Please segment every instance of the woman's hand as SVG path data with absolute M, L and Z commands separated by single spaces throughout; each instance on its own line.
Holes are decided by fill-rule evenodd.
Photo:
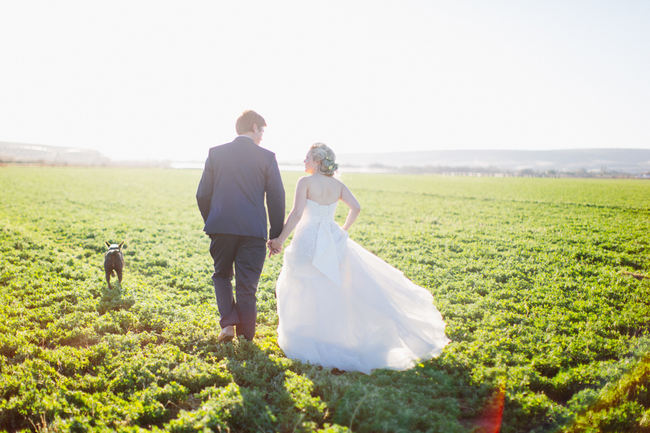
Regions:
M 269 249 L 269 257 L 270 257 L 281 252 L 283 244 L 279 239 L 280 238 L 274 238 L 276 239 L 272 239 L 267 242 L 267 246 Z

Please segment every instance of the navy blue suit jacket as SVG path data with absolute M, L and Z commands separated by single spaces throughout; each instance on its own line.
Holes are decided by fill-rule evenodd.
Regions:
M 258 146 L 249 137 L 239 136 L 232 142 L 211 148 L 205 166 L 196 194 L 197 202 L 205 224 L 204 231 L 208 234 L 230 234 L 255 237 L 267 239 L 267 227 L 264 200 L 266 194 L 266 202 L 270 224 L 269 238 L 276 238 L 282 232 L 285 209 L 285 194 L 278 165 L 274 153 Z

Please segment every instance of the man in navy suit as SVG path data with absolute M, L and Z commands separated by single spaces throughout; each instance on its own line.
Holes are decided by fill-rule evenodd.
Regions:
M 266 254 L 267 225 L 264 202 L 265 196 L 270 224 L 269 239 L 277 238 L 282 230 L 285 211 L 285 194 L 275 154 L 259 146 L 266 124 L 262 116 L 253 111 L 245 111 L 236 121 L 236 130 L 239 135 L 234 141 L 211 148 L 205 166 L 196 194 L 197 202 L 205 224 L 204 231 L 211 237 L 210 252 L 214 262 L 214 273 L 212 277 L 220 318 L 221 331 L 218 338 L 219 342 L 232 340 L 236 333 L 251 341 L 255 335 L 256 309 L 256 291 Z M 236 281 L 235 287 L 236 299 L 233 295 L 232 281 L 233 273 Z

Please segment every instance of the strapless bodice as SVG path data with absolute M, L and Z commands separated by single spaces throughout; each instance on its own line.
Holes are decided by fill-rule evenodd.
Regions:
M 296 256 L 298 261 L 308 259 L 315 268 L 322 272 L 322 274 L 337 284 L 340 284 L 340 272 L 339 267 L 341 255 L 347 239 L 347 232 L 343 231 L 334 220 L 335 213 L 338 201 L 330 204 L 323 205 L 307 198 L 306 206 L 293 238 L 292 242 L 285 252 L 285 261 L 287 256 Z
M 312 219 L 328 219 L 333 220 L 337 205 L 338 201 L 330 204 L 324 205 L 318 203 L 312 200 L 308 199 L 303 216 L 307 219 L 311 220 Z

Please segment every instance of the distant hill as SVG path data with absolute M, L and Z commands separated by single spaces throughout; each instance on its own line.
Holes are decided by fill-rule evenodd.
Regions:
M 6 142 L 0 142 L 0 162 L 9 163 L 24 163 L 54 165 L 107 165 L 111 163 L 111 160 L 103 155 L 98 151 L 68 147 Z
M 169 161 L 152 160 L 148 161 L 137 160 L 117 161 L 113 160 L 99 152 L 94 150 L 71 147 L 56 146 L 8 142 L 0 142 L 0 163 L 23 164 L 61 165 L 88 166 L 122 166 L 145 167 L 170 167 Z
M 495 170 L 518 171 L 527 170 L 537 172 L 555 171 L 560 172 L 617 172 L 638 175 L 650 172 L 650 149 L 570 149 L 566 150 L 531 151 L 527 150 L 453 150 L 364 154 L 345 154 L 337 155 L 337 159 L 342 166 L 399 168 L 406 172 L 409 168 L 415 169 L 442 167 L 450 168 L 491 169 Z

